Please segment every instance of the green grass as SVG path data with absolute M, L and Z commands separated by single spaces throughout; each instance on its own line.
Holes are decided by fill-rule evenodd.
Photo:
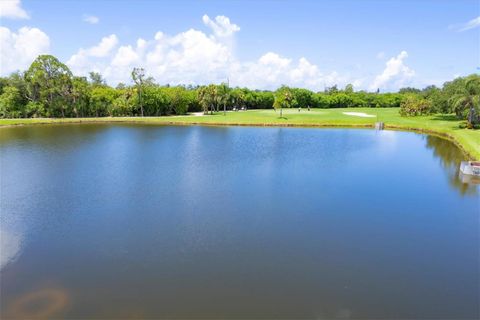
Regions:
M 309 111 L 304 109 L 300 112 L 296 109 L 284 109 L 282 118 L 279 118 L 279 113 L 272 110 L 252 110 L 246 111 L 221 113 L 204 116 L 146 117 L 142 118 L 138 117 L 73 118 L 55 119 L 0 119 L 0 126 L 26 124 L 70 123 L 87 122 L 136 122 L 154 124 L 180 124 L 229 125 L 292 126 L 309 126 L 372 127 L 376 121 L 383 121 L 387 129 L 412 130 L 436 134 L 451 140 L 464 150 L 470 158 L 480 160 L 480 130 L 460 129 L 462 121 L 456 120 L 453 115 L 437 115 L 414 117 L 401 117 L 398 113 L 398 108 L 351 108 L 349 109 L 313 109 Z M 362 112 L 376 116 L 369 118 L 346 115 L 342 112 Z

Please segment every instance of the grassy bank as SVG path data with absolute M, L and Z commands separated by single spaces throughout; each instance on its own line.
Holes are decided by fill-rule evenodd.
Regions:
M 385 123 L 386 128 L 394 129 L 419 131 L 441 135 L 453 141 L 460 147 L 473 159 L 480 160 L 480 130 L 459 129 L 460 122 L 452 115 L 438 115 L 415 117 L 400 117 L 397 108 L 351 108 L 349 109 L 312 109 L 311 111 L 303 110 L 299 113 L 297 109 L 286 109 L 283 113 L 283 117 L 279 119 L 279 114 L 272 110 L 251 110 L 244 112 L 228 112 L 225 116 L 221 113 L 212 115 L 203 116 L 149 117 L 87 118 L 41 119 L 0 119 L 0 126 L 10 125 L 31 124 L 66 123 L 93 122 L 135 122 L 157 124 L 199 124 L 222 125 L 235 125 L 312 126 L 372 127 L 377 120 Z M 342 112 L 357 112 L 369 114 L 376 117 L 363 117 L 346 115 Z

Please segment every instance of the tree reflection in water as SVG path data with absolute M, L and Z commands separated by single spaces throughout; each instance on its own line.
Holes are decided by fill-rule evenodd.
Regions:
M 449 184 L 463 195 L 474 195 L 478 193 L 478 187 L 474 184 L 464 183 L 459 177 L 459 169 L 461 161 L 466 160 L 461 150 L 451 142 L 445 139 L 435 136 L 428 135 L 426 138 L 426 147 L 433 150 L 434 155 L 438 158 L 448 177 Z

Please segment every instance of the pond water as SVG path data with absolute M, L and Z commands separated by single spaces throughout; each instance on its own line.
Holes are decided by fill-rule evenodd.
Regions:
M 471 319 L 479 317 L 480 284 L 479 239 L 480 196 L 478 186 L 463 184 L 458 177 L 458 165 L 463 156 L 453 144 L 440 138 L 407 132 L 343 129 L 106 125 L 83 124 L 0 128 L 1 186 L 0 228 L 1 232 L 1 318 L 68 318 L 72 319 L 179 318 L 347 318 Z

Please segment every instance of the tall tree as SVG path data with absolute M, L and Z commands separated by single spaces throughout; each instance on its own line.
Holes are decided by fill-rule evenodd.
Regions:
M 282 86 L 282 87 L 278 89 L 275 95 L 275 98 L 273 106 L 276 109 L 280 108 L 280 119 L 283 115 L 283 108 L 290 108 L 295 106 L 296 102 L 294 95 L 291 89 L 286 86 Z
M 92 71 L 88 73 L 90 74 L 89 75 L 90 81 L 92 85 L 97 86 L 106 85 L 106 82 L 100 73 Z
M 229 88 L 227 83 L 223 83 L 218 86 L 218 91 L 219 101 L 221 105 L 222 103 L 224 110 L 224 115 L 226 115 L 226 106 L 227 104 L 230 100 L 231 95 L 230 94 L 230 88 Z
M 25 78 L 27 85 L 28 97 L 31 101 L 43 103 L 50 113 L 50 115 L 56 116 L 60 110 L 60 116 L 65 117 L 65 108 L 69 105 L 69 101 L 72 85 L 72 74 L 68 67 L 53 56 L 49 55 L 40 55 L 31 65 L 25 74 Z
M 143 106 L 142 95 L 144 90 L 145 74 L 145 70 L 142 68 L 134 68 L 131 73 L 132 80 L 134 81 L 136 88 L 138 96 L 138 101 L 140 108 L 142 118 L 144 115 L 144 110 Z
M 347 93 L 350 94 L 354 92 L 354 89 L 353 84 L 347 84 L 344 90 L 346 94 Z

